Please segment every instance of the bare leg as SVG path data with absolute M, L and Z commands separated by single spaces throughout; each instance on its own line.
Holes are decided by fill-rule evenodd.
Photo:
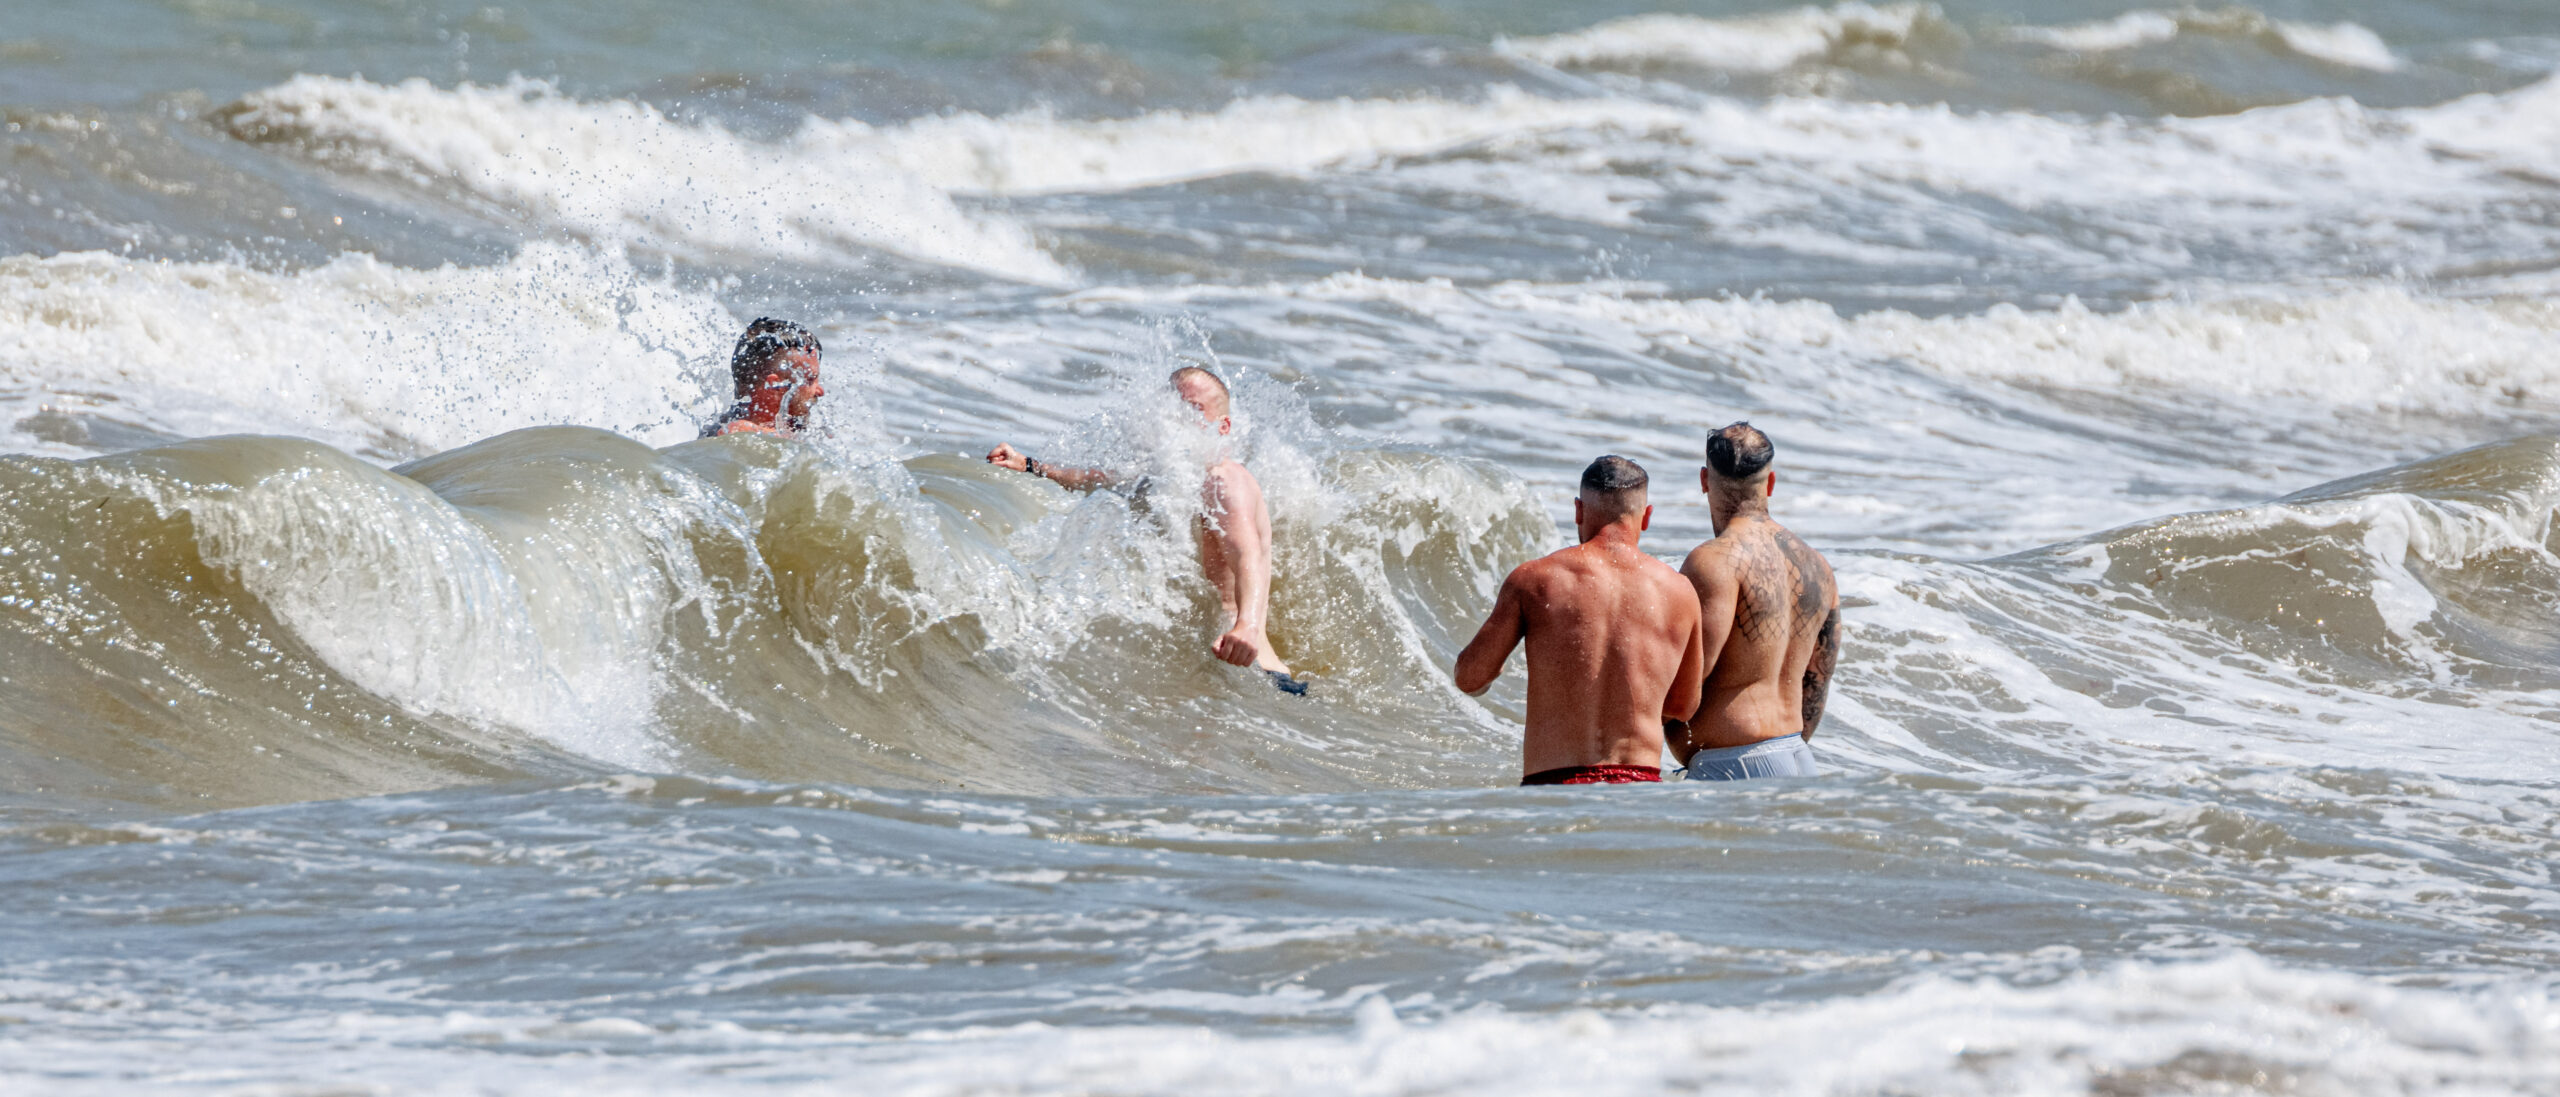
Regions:
M 1239 463 L 1227 462 L 1213 468 L 1203 492 L 1207 513 L 1199 536 L 1203 569 L 1220 594 L 1227 630 L 1213 643 L 1212 652 L 1225 662 L 1288 674 L 1291 669 L 1277 656 L 1267 635 L 1271 568 L 1271 530 L 1267 507 L 1256 481 Z

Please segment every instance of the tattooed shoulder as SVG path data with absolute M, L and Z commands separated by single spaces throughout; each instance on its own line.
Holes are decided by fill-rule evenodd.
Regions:
M 1829 608 L 1831 593 L 1827 567 L 1817 552 L 1790 531 L 1780 528 L 1775 535 L 1779 546 L 1786 556 L 1794 571 L 1795 615 L 1800 622 L 1819 620 Z

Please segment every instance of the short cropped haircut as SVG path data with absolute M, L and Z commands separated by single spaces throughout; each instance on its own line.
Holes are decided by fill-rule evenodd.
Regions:
M 1730 480 L 1748 480 L 1768 468 L 1774 460 L 1774 444 L 1765 434 L 1745 421 L 1738 421 L 1710 434 L 1706 444 L 1706 456 L 1709 465 L 1718 476 Z
M 796 322 L 767 317 L 755 320 L 738 339 L 733 350 L 731 365 L 735 397 L 744 399 L 765 374 L 775 358 L 792 351 L 803 350 L 822 354 L 821 342 L 807 329 Z
M 1649 487 L 1649 478 L 1645 470 L 1631 460 L 1615 455 L 1605 455 L 1594 460 L 1585 470 L 1580 481 L 1581 491 L 1604 502 L 1617 514 L 1628 513 Z
M 1173 371 L 1168 380 L 1177 386 L 1188 376 L 1198 376 L 1206 379 L 1217 389 L 1219 406 L 1213 412 L 1222 417 L 1231 413 L 1231 394 L 1225 382 L 1210 370 L 1197 366 L 1184 366 Z

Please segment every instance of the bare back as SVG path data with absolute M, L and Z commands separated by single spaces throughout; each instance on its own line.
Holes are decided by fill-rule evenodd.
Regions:
M 1835 577 L 1823 556 L 1762 512 L 1734 517 L 1716 538 L 1694 549 L 1681 568 L 1700 602 L 1708 663 L 1700 704 L 1690 724 L 1686 744 L 1671 743 L 1675 756 L 1684 759 L 1695 749 L 1739 746 L 1793 734 L 1810 735 L 1819 721 L 1838 644 L 1838 597 Z
M 1674 570 L 1634 548 L 1632 535 L 1623 544 L 1600 538 L 1521 565 L 1506 579 L 1490 617 L 1458 661 L 1459 682 L 1491 683 L 1514 644 L 1526 640 L 1529 683 L 1522 772 L 1600 765 L 1658 766 L 1664 745 L 1661 733 L 1666 716 L 1687 716 L 1704 667 L 1697 604 L 1689 586 Z

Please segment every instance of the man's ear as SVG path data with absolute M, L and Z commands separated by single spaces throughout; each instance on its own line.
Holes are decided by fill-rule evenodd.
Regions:
M 1764 488 L 1764 497 L 1773 496 L 1778 476 L 1773 468 L 1767 472 L 1767 478 Z
M 1232 422 L 1231 416 L 1222 416 L 1219 427 L 1219 433 L 1223 435 L 1231 432 Z
M 1711 468 L 1702 465 L 1699 470 L 1699 482 L 1701 493 L 1711 493 Z
M 1649 530 L 1654 508 L 1649 503 L 1645 508 L 1642 515 L 1639 528 L 1640 532 L 1645 530 Z
M 1573 510 L 1574 520 L 1578 533 L 1583 521 L 1584 502 L 1578 497 L 1574 501 Z

